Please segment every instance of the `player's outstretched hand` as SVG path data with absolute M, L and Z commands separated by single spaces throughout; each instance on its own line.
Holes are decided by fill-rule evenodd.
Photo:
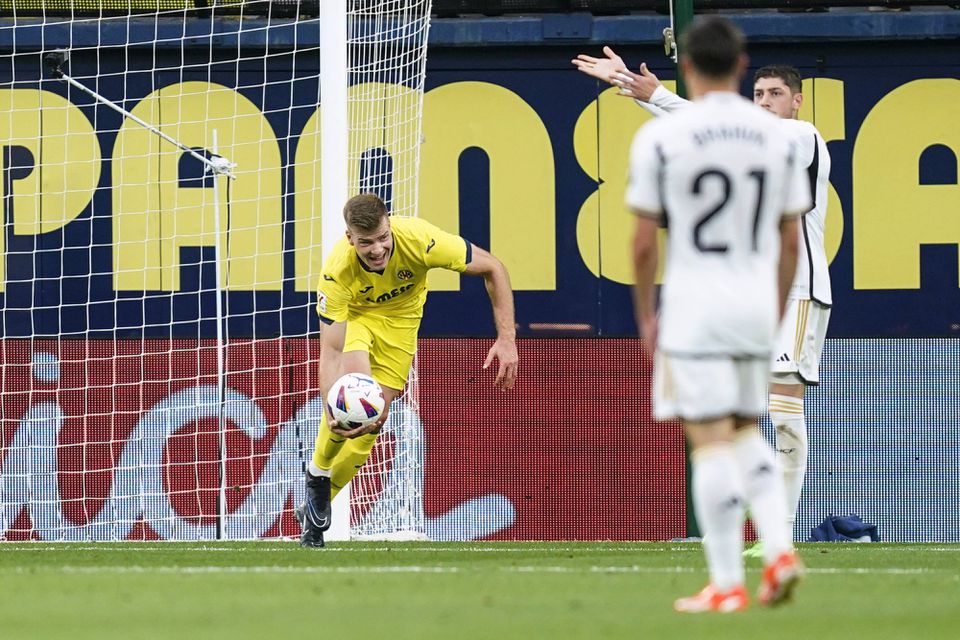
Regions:
M 617 73 L 627 70 L 622 58 L 618 55 L 608 46 L 604 46 L 603 51 L 605 58 L 598 58 L 581 54 L 571 61 L 580 71 L 586 74 L 612 84 L 613 80 Z
M 493 384 L 503 390 L 513 389 L 517 376 L 518 354 L 515 340 L 507 338 L 497 338 L 486 357 L 483 368 L 487 369 L 496 358 L 499 364 L 496 378 Z
M 649 102 L 653 93 L 661 83 L 656 75 L 651 72 L 647 67 L 646 63 L 642 63 L 640 67 L 640 73 L 636 74 L 625 69 L 614 74 L 610 82 L 620 88 L 620 95 L 636 99 L 645 102 Z

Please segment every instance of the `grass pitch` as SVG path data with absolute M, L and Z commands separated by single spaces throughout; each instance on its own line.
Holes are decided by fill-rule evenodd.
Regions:
M 252 638 L 395 639 L 630 638 L 863 638 L 960 638 L 960 545 L 825 544 L 800 546 L 809 571 L 793 603 L 771 611 L 755 606 L 741 614 L 684 616 L 671 611 L 673 598 L 697 591 L 707 581 L 699 543 L 333 543 L 325 550 L 302 550 L 293 542 L 191 543 L 7 543 L 0 546 L 0 638 L 38 638 Z M 755 591 L 760 569 L 758 561 L 748 561 L 748 585 Z

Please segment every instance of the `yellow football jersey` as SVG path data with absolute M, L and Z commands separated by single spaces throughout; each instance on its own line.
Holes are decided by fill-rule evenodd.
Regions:
M 340 239 L 324 264 L 318 287 L 317 312 L 326 323 L 345 321 L 357 315 L 371 314 L 394 317 L 421 318 L 427 292 L 427 272 L 433 268 L 444 268 L 462 273 L 470 261 L 472 246 L 460 236 L 448 233 L 421 219 L 405 217 L 390 217 L 393 240 L 393 249 L 386 268 L 381 272 L 369 271 L 345 236 Z

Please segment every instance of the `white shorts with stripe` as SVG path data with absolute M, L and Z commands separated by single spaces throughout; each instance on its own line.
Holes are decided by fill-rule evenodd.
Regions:
M 707 421 L 731 416 L 752 417 L 761 415 L 767 409 L 767 385 L 769 373 L 769 359 L 761 357 L 746 358 L 718 357 L 689 357 L 671 356 L 658 351 L 655 357 L 653 380 L 653 395 L 654 417 L 659 420 L 678 418 L 690 421 Z
M 774 346 L 771 365 L 772 382 L 789 383 L 791 378 L 797 383 L 808 385 L 815 385 L 819 383 L 819 368 L 831 309 L 809 299 L 789 299 L 783 319 L 780 325 Z

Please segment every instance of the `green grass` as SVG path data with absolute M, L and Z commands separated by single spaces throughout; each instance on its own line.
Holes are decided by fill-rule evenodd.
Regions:
M 754 606 L 745 614 L 682 616 L 670 610 L 674 597 L 691 594 L 705 584 L 704 561 L 698 543 L 333 543 L 325 550 L 305 550 L 292 543 L 260 542 L 188 544 L 131 542 L 127 543 L 8 543 L 0 545 L 0 638 L 24 638 L 293 638 L 320 639 L 529 638 L 779 638 L 960 638 L 960 545 L 800 545 L 809 573 L 792 604 L 772 611 Z M 760 564 L 748 562 L 748 586 L 756 588 Z

